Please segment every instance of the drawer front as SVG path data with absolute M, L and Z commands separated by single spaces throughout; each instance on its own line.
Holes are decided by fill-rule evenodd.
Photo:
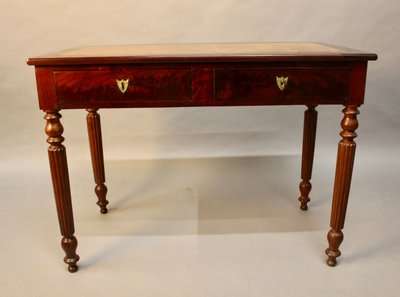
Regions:
M 251 69 L 245 68 L 219 69 L 215 69 L 215 100 L 218 102 L 233 102 L 269 104 L 303 104 L 312 103 L 318 101 L 321 103 L 340 103 L 345 101 L 348 93 L 349 69 L 345 67 L 320 67 L 299 67 L 295 68 L 255 68 Z
M 138 101 L 142 102 L 146 101 L 153 102 L 175 102 L 190 101 L 192 97 L 191 83 L 192 77 L 190 69 L 137 69 L 133 70 L 125 69 L 104 69 L 106 70 L 58 71 L 54 71 L 55 94 L 58 102 L 67 105 L 76 103 L 80 104 L 86 102 L 133 102 Z

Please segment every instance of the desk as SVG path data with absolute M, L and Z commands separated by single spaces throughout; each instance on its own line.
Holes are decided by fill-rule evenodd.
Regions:
M 99 108 L 141 108 L 194 106 L 305 105 L 304 121 L 300 191 L 300 209 L 306 210 L 309 199 L 317 122 L 317 104 L 344 105 L 337 159 L 330 225 L 331 229 L 328 233 L 327 265 L 336 266 L 336 258 L 341 255 L 339 247 L 343 239 L 343 230 L 349 193 L 356 145 L 354 141 L 358 124 L 358 107 L 363 104 L 368 60 L 377 60 L 377 55 L 356 50 L 316 43 L 223 43 L 218 44 L 135 45 L 129 46 L 95 46 L 67 50 L 28 59 L 27 64 L 35 66 L 39 106 L 45 113 L 47 141 L 50 145 L 48 151 L 53 186 L 62 239 L 61 243 L 66 255 L 64 259 L 70 273 L 78 270 L 77 240 L 75 236 L 68 170 L 60 110 L 65 109 L 86 109 L 88 133 L 95 184 L 95 189 L 101 214 L 107 213 L 107 206 L 104 164 Z

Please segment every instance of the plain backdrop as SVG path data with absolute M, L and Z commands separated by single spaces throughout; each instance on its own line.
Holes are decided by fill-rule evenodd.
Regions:
M 319 1 L 269 0 L 147 0 L 86 1 L 46 0 L 0 0 L 0 179 L 1 223 L 0 250 L 2 286 L 9 296 L 61 296 L 57 289 L 62 287 L 66 295 L 70 287 L 87 289 L 87 296 L 141 296 L 269 296 L 320 296 L 324 290 L 317 284 L 291 290 L 291 282 L 296 282 L 296 262 L 285 262 L 280 269 L 278 256 L 264 255 L 260 251 L 269 246 L 249 251 L 278 261 L 258 267 L 272 278 L 276 273 L 278 282 L 269 282 L 256 277 L 246 278 L 246 273 L 258 273 L 247 270 L 246 259 L 241 253 L 231 258 L 241 264 L 229 270 L 217 270 L 225 265 L 223 252 L 198 258 L 205 267 L 180 271 L 181 282 L 176 282 L 168 271 L 183 261 L 195 261 L 189 251 L 202 246 L 201 240 L 206 241 L 205 247 L 217 247 L 221 238 L 214 236 L 210 243 L 198 235 L 204 233 L 235 234 L 235 228 L 229 228 L 229 211 L 217 213 L 216 208 L 205 208 L 202 228 L 182 233 L 193 235 L 183 242 L 186 254 L 170 258 L 164 269 L 154 269 L 157 279 L 151 279 L 149 271 L 136 272 L 136 263 L 125 267 L 121 255 L 121 266 L 99 267 L 97 278 L 86 283 L 63 272 L 62 255 L 57 244 L 59 239 L 48 171 L 43 114 L 38 108 L 34 70 L 25 63 L 28 57 L 82 45 L 162 43 L 292 41 L 322 42 L 378 53 L 379 59 L 369 64 L 365 105 L 361 107 L 356 168 L 360 178 L 354 181 L 352 192 L 361 207 L 365 198 L 372 213 L 383 225 L 363 238 L 379 233 L 388 224 L 396 237 L 387 241 L 390 246 L 398 242 L 399 209 L 396 202 L 399 191 L 400 114 L 400 20 L 400 2 L 396 0 L 323 0 Z M 281 172 L 283 179 L 298 182 L 302 126 L 304 106 L 282 107 L 204 108 L 101 110 L 106 163 L 118 186 L 134 186 L 136 181 L 151 182 L 151 188 L 161 187 L 167 194 L 170 189 L 164 179 L 172 174 L 172 168 L 188 170 L 195 181 L 209 175 L 221 178 L 214 172 L 219 168 L 228 175 L 247 165 L 250 172 L 260 164 L 277 167 L 288 162 L 295 166 L 292 173 Z M 84 111 L 61 111 L 70 165 L 73 193 L 92 191 L 91 172 Z M 321 192 L 330 196 L 342 106 L 323 106 L 319 109 L 316 160 L 320 169 Z M 357 282 L 366 281 L 363 291 L 351 290 L 351 273 L 341 272 L 337 285 L 350 289 L 341 295 L 389 296 L 396 291 L 398 250 L 381 249 L 395 258 L 387 277 L 389 281 L 369 286 L 376 275 L 365 276 L 360 272 Z M 232 253 L 245 252 L 244 242 L 262 241 L 264 236 L 279 237 L 249 214 L 244 214 L 247 224 L 235 226 L 245 236 L 261 233 L 260 237 L 242 240 L 230 236 L 229 243 L 239 248 Z M 158 239 L 149 235 L 165 235 L 163 231 L 143 228 L 140 232 L 149 238 L 143 246 L 154 254 L 160 253 L 157 245 L 170 251 L 176 248 L 174 236 Z M 86 224 L 103 219 L 94 215 L 80 225 L 84 236 L 92 236 L 93 246 L 104 244 L 98 227 Z M 298 245 L 297 226 L 287 229 L 276 228 L 276 234 L 291 232 L 279 243 L 270 243 L 279 251 L 282 246 Z M 246 201 L 238 200 L 244 192 L 234 179 L 225 183 L 230 190 L 221 196 L 232 196 L 239 210 Z M 301 252 L 310 259 L 316 256 L 319 269 L 325 268 L 320 254 L 326 242 L 320 240 L 321 245 Z M 323 239 L 328 228 L 329 196 L 320 219 L 327 227 L 319 229 L 318 240 Z M 164 258 L 144 257 L 138 265 L 156 267 Z M 114 275 L 133 276 L 141 284 L 140 289 L 132 282 L 118 283 Z M 115 229 L 102 226 L 107 234 L 124 235 L 122 224 L 116 223 Z M 109 277 L 120 290 L 100 290 Z M 133 173 L 132 179 L 117 174 L 130 166 Z M 376 204 L 392 211 L 390 219 L 383 211 L 374 211 Z M 120 208 L 129 193 L 115 190 L 114 196 L 121 195 Z M 362 217 L 363 209 L 357 209 L 357 214 L 367 223 L 371 213 Z M 180 181 L 179 175 L 169 184 L 174 190 Z M 254 230 L 249 227 L 252 221 L 265 227 Z M 353 266 L 369 257 L 367 253 L 354 261 Z M 136 243 L 121 241 L 135 252 Z M 316 274 L 327 282 L 333 275 Z M 161 209 L 171 210 L 170 204 L 161 202 Z M 90 200 L 87 212 L 97 211 Z M 48 267 L 45 273 L 38 275 L 41 265 Z M 81 270 L 76 276 L 97 272 Z M 187 191 L 195 196 L 196 190 L 188 187 Z M 295 184 L 290 195 L 297 195 Z M 196 216 L 190 216 L 184 220 L 197 220 Z M 102 263 L 92 258 L 91 265 Z M 218 278 L 217 272 L 230 281 Z M 384 275 L 385 265 L 378 268 Z M 31 249 L 43 251 L 35 255 Z M 82 182 L 89 182 L 87 191 Z M 275 170 L 267 173 L 275 177 Z M 354 243 L 354 254 L 359 247 Z M 150 276 L 143 282 L 142 275 Z M 253 186 L 250 177 L 247 186 Z M 388 204 L 382 206 L 382 197 Z M 386 289 L 386 295 L 377 294 Z M 241 178 L 247 179 L 246 170 Z M 245 275 L 239 274 L 242 266 Z M 140 216 L 140 210 L 132 215 Z M 213 227 L 223 231 L 211 231 Z
M 88 45 L 110 44 L 272 41 L 315 41 L 347 46 L 378 53 L 379 61 L 370 63 L 366 96 L 366 106 L 361 108 L 359 134 L 371 149 L 382 144 L 390 145 L 395 137 L 390 128 L 399 123 L 397 118 L 399 91 L 398 76 L 400 26 L 398 21 L 399 5 L 397 1 L 303 1 L 299 3 L 295 1 L 173 1 L 169 0 L 145 1 L 62 1 L 0 1 L 1 50 L 0 55 L 1 66 L 0 79 L 2 157 L 31 160 L 32 154 L 42 155 L 38 148 L 40 141 L 44 142 L 42 113 L 38 109 L 33 66 L 29 67 L 24 63 L 28 57 L 66 48 Z M 104 132 L 108 158 L 154 158 L 185 155 L 192 156 L 235 154 L 266 154 L 274 152 L 299 153 L 299 148 L 297 135 L 301 127 L 303 107 L 275 111 L 281 108 L 213 108 L 204 110 L 190 109 L 103 111 Z M 68 145 L 76 140 L 80 144 L 86 136 L 84 114 L 80 111 L 65 111 L 63 120 Z M 320 117 L 328 120 L 321 123 L 320 129 L 332 129 L 328 139 L 334 140 L 339 130 L 341 107 L 322 108 Z M 265 133 L 273 139 L 272 145 L 267 145 L 263 142 L 257 147 L 249 140 L 247 133 Z M 220 143 L 218 136 L 237 133 L 241 135 L 229 138 L 229 149 Z M 152 144 L 156 141 L 173 143 L 166 148 L 158 148 Z M 26 149 L 37 146 L 30 154 L 26 154 Z M 196 142 L 199 138 L 204 145 L 200 149 Z M 283 128 L 285 133 L 274 133 Z

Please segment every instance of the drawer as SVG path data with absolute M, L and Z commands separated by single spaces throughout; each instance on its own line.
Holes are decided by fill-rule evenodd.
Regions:
M 55 94 L 59 103 L 68 105 L 74 103 L 80 104 L 86 102 L 126 102 L 143 101 L 166 102 L 173 101 L 175 102 L 190 101 L 192 97 L 191 82 L 192 78 L 191 69 L 98 69 L 96 70 L 80 70 L 54 71 Z
M 305 104 L 319 101 L 322 103 L 340 103 L 345 101 L 348 93 L 349 69 L 345 67 L 316 67 L 272 68 L 244 68 L 216 69 L 214 74 L 215 84 L 215 100 L 221 102 L 245 103 L 270 104 Z

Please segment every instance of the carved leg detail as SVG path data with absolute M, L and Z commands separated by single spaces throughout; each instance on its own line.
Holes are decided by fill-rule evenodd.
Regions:
M 344 236 L 343 235 L 343 231 L 339 230 L 332 229 L 328 232 L 327 237 L 329 244 L 329 248 L 325 251 L 327 256 L 328 256 L 327 262 L 328 266 L 332 267 L 336 266 L 336 258 L 340 256 L 341 254 L 339 247 L 343 240 Z
M 61 245 L 66 255 L 64 258 L 64 262 L 68 265 L 68 271 L 72 273 L 78 271 L 78 266 L 75 264 L 79 261 L 79 256 L 75 253 L 77 246 L 78 242 L 75 236 L 72 236 L 68 238 L 67 237 L 63 237 L 61 241 Z
M 97 204 L 100 208 L 100 212 L 104 214 L 108 212 L 107 206 L 109 202 L 106 200 L 107 188 L 104 183 L 105 183 L 105 178 L 104 161 L 102 143 L 102 137 L 100 120 L 100 116 L 97 112 L 98 109 L 87 109 L 88 112 L 87 117 L 87 125 L 89 142 L 95 183 L 96 183 L 95 192 L 98 198 Z
M 329 246 L 325 252 L 328 257 L 327 264 L 332 267 L 336 265 L 336 258 L 340 256 L 341 254 L 339 247 L 343 239 L 343 234 L 341 230 L 343 229 L 345 220 L 346 212 L 350 189 L 353 168 L 356 145 L 354 138 L 358 136 L 355 131 L 358 126 L 357 114 L 360 114 L 356 106 L 348 106 L 343 110 L 344 116 L 341 125 L 343 130 L 340 134 L 342 138 L 338 145 L 338 149 L 333 197 L 330 223 L 331 229 L 328 233 L 328 238 Z
M 302 159 L 301 178 L 302 180 L 299 186 L 300 191 L 300 195 L 299 200 L 301 204 L 300 208 L 303 210 L 307 210 L 308 208 L 307 204 L 310 200 L 309 196 L 312 186 L 310 181 L 312 174 L 312 170 L 313 164 L 315 143 L 317 124 L 317 119 L 318 113 L 315 109 L 316 106 L 310 104 L 304 114 L 303 144 L 302 153 Z
M 66 150 L 62 143 L 65 139 L 61 136 L 63 132 L 63 127 L 59 120 L 62 116 L 56 111 L 46 111 L 45 118 L 47 122 L 45 129 L 45 131 L 48 136 L 47 142 L 50 144 L 48 151 L 50 166 L 53 187 L 61 233 L 63 237 L 62 242 L 62 247 L 66 254 L 64 262 L 68 264 L 68 270 L 75 273 L 78 269 L 77 263 L 80 257 L 76 254 L 77 241 L 74 235 L 74 223 L 71 198 L 70 187 L 67 163 Z

